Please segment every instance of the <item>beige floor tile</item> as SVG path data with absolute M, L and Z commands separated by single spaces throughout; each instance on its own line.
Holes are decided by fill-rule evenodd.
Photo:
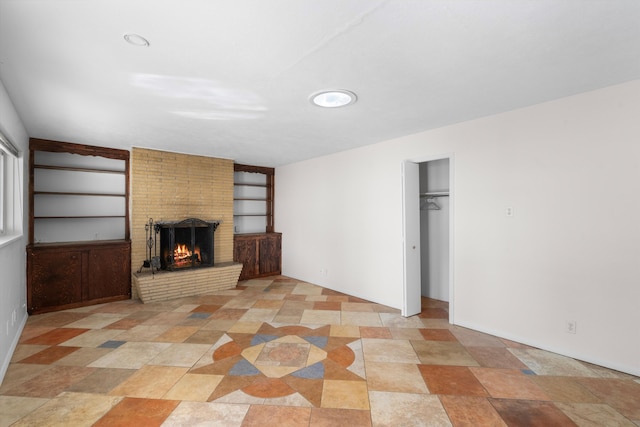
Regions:
M 0 387 L 0 394 L 4 394 L 8 390 L 18 385 L 26 382 L 48 370 L 52 369 L 54 365 L 39 365 L 29 364 L 13 363 L 9 365 Z
M 124 396 L 144 398 L 152 398 L 159 399 L 169 391 L 187 372 L 186 368 L 160 366 L 144 366 L 111 391 L 109 394 L 113 396 Z
M 450 329 L 454 326 L 449 323 L 448 319 L 440 319 L 426 318 L 422 318 L 422 324 L 423 322 L 425 328 L 432 329 Z
M 341 321 L 341 315 L 340 311 L 334 310 L 304 310 L 304 311 L 300 320 L 300 324 L 307 324 L 320 325 L 322 324 L 339 325 Z
M 363 348 L 361 340 L 357 340 L 352 342 L 347 345 L 354 353 L 354 361 L 347 369 L 363 378 L 366 378 L 365 361 Z
M 368 303 L 359 303 L 347 302 L 343 302 L 342 305 L 342 311 L 359 312 L 374 312 L 373 305 Z
M 213 391 L 223 379 L 223 375 L 207 375 L 191 374 L 187 373 L 162 397 L 164 399 L 193 401 L 206 402 Z
M 14 383 L 9 382 L 6 390 L 3 384 L 2 393 L 4 394 L 16 396 L 51 398 L 55 397 L 92 373 L 96 369 L 74 366 L 62 366 L 48 365 L 48 369 L 40 371 L 37 365 L 30 365 L 38 374 L 25 381 L 18 381 Z
M 137 371 L 133 369 L 99 368 L 89 375 L 66 389 L 66 391 L 82 393 L 108 394 L 112 390 L 126 380 Z
M 574 421 L 579 427 L 600 427 L 604 426 L 629 427 L 636 427 L 635 424 L 607 404 L 571 403 L 564 403 L 556 402 L 555 405 Z
M 597 377 L 599 375 L 581 363 L 573 359 L 546 351 L 535 349 L 508 349 L 513 354 L 538 375 L 570 376 L 591 377 Z
M 305 298 L 306 301 L 322 302 L 327 301 L 327 296 L 325 295 L 310 295 Z
M 161 427 L 205 426 L 214 427 L 240 427 L 250 405 L 246 404 L 205 403 L 198 402 L 183 401 L 178 406 L 165 421 Z
M 150 325 L 155 326 L 162 325 L 172 327 L 170 326 L 175 326 L 183 322 L 190 314 L 185 312 L 163 311 L 150 318 L 146 320 L 141 324 L 146 325 Z M 166 308 L 166 310 L 172 310 L 176 307 L 171 306 Z
M 64 357 L 54 362 L 55 365 L 68 366 L 86 366 L 113 351 L 111 348 L 93 348 L 83 347 Z
M 298 283 L 290 294 L 295 295 L 321 295 L 323 288 L 311 284 L 305 283 Z
M 175 312 L 191 312 L 196 308 L 202 304 L 187 304 L 181 305 L 173 310 Z
M 506 369 L 484 368 L 471 367 L 469 368 L 474 375 L 491 396 L 495 398 L 510 399 L 531 400 L 546 401 L 550 399 L 546 393 L 532 381 L 529 377 L 518 370 Z
M 210 321 L 200 328 L 202 330 L 213 330 L 222 331 L 226 332 L 230 328 L 238 321 L 236 320 L 215 319 Z
M 232 327 L 228 329 L 228 333 L 257 333 L 263 322 L 236 322 Z
M 356 338 L 360 337 L 360 329 L 358 326 L 350 325 L 341 325 L 331 324 L 330 334 L 331 336 L 340 337 L 352 337 Z
M 356 312 L 342 311 L 341 322 L 342 325 L 347 325 L 380 327 L 383 326 L 380 317 L 380 313 L 370 312 Z
M 26 358 L 42 351 L 51 346 L 47 345 L 22 344 L 16 346 L 16 348 L 11 359 L 11 363 L 16 363 Z
M 60 346 L 83 347 L 97 347 L 110 340 L 112 340 L 118 335 L 122 333 L 122 331 L 115 329 L 92 329 L 78 336 L 59 344 Z
M 233 392 L 225 395 L 215 400 L 215 403 L 241 404 L 256 405 L 263 405 L 266 398 L 261 398 L 252 396 L 247 394 L 240 390 L 237 390 Z
M 221 307 L 224 309 L 249 309 L 257 302 L 257 298 L 234 298 Z
M 380 426 L 401 426 L 405 427 L 422 426 L 451 426 L 448 416 L 437 396 L 433 395 L 408 393 L 383 392 L 379 391 L 370 391 L 371 413 L 372 425 L 375 427 Z
M 126 316 L 125 314 L 105 313 L 96 313 L 88 316 L 75 322 L 65 325 L 65 327 L 72 328 L 100 329 L 121 319 Z
M 371 390 L 391 392 L 414 393 L 430 393 L 416 365 L 403 363 L 393 363 L 365 362 L 368 388 Z
M 168 366 L 185 367 L 190 368 L 213 346 L 208 344 L 192 344 L 176 343 L 163 350 L 155 357 L 146 364 L 151 365 L 157 365 Z
M 277 406 L 292 407 L 306 407 L 310 408 L 314 406 L 299 393 L 294 393 L 289 395 L 281 397 L 273 398 L 265 398 L 263 405 Z
M 457 339 L 461 343 L 465 346 L 484 347 L 505 347 L 504 342 L 498 338 L 484 333 L 461 327 L 453 326 L 450 329 Z
M 0 396 L 0 427 L 8 427 L 16 421 L 30 413 L 49 401 L 50 399 L 42 398 L 11 396 Z
M 416 340 L 423 340 L 424 338 L 422 334 L 420 333 L 419 329 L 411 328 L 404 328 L 388 327 L 393 339 Z
M 65 427 L 72 426 L 76 427 L 91 426 L 122 399 L 121 397 L 81 393 L 73 393 L 65 392 L 44 404 L 34 411 L 18 421 L 12 426 L 17 427 L 47 426 L 50 427 Z
M 92 363 L 88 365 L 89 367 L 108 368 L 138 369 L 142 367 L 164 350 L 172 345 L 168 343 L 136 342 L 127 342 L 121 346 Z
M 465 347 L 456 342 L 430 341 L 411 341 L 420 361 L 419 363 L 433 365 L 473 366 L 479 366 L 479 364 L 465 348 Z
M 323 385 L 322 400 L 321 407 L 326 408 L 361 409 L 369 409 L 369 398 L 368 394 L 367 383 L 363 381 L 326 380 L 325 380 Z
M 363 338 L 362 342 L 365 362 L 407 363 L 418 364 L 420 360 L 411 344 L 408 340 L 394 340 L 370 338 Z
M 201 328 L 194 326 L 174 326 L 164 332 L 152 340 L 158 342 L 169 342 L 178 343 L 183 342 L 186 340 L 199 330 Z M 206 320 L 203 322 L 206 323 Z
M 169 325 L 161 325 L 155 326 L 148 324 L 140 324 L 128 330 L 122 331 L 114 337 L 114 340 L 142 342 L 149 341 L 153 341 L 153 339 L 162 334 L 172 327 Z
M 296 315 L 283 315 L 279 314 L 274 317 L 273 320 L 274 323 L 285 324 L 299 324 L 302 316 L 302 311 L 300 314 Z
M 601 400 L 573 378 L 564 376 L 546 376 L 534 375 L 529 377 L 537 385 L 554 401 L 568 403 L 601 403 Z
M 273 320 L 277 313 L 279 309 L 259 308 L 250 308 L 238 321 L 245 322 L 269 322 Z
M 282 294 L 278 295 L 269 295 L 269 299 L 261 299 L 257 301 L 252 307 L 252 309 L 260 308 L 261 309 L 273 309 L 280 310 L 285 301 L 283 299 L 284 295 Z
M 424 328 L 424 323 L 423 325 L 422 319 L 417 316 L 405 317 L 399 314 L 393 313 L 379 313 L 380 319 L 382 320 L 383 326 L 391 328 L 413 328 L 415 329 Z

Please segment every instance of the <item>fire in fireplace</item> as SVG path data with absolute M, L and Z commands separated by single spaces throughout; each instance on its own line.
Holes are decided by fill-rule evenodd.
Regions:
M 189 218 L 181 221 L 158 222 L 155 226 L 160 238 L 160 260 L 161 268 L 167 270 L 173 270 L 187 268 L 210 267 L 214 265 L 214 233 L 221 221 L 206 221 L 195 218 Z

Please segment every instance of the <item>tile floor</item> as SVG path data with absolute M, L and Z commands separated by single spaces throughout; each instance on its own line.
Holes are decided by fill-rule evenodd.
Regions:
M 302 426 L 640 426 L 640 379 L 635 377 L 448 324 L 448 304 L 424 298 L 421 315 L 403 319 L 397 310 L 281 276 L 243 282 L 234 290 L 150 304 L 126 301 L 33 316 L 29 318 L 0 390 L 0 426 Z

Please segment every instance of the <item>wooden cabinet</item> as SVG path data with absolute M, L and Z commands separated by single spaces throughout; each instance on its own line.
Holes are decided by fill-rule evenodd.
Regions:
M 29 188 L 30 209 L 29 216 L 29 244 L 27 248 L 27 309 L 30 314 L 57 310 L 123 299 L 131 298 L 131 253 L 129 236 L 129 151 L 37 139 L 30 139 Z
M 234 237 L 234 261 L 244 264 L 239 280 L 245 280 L 253 278 L 262 277 L 281 274 L 281 233 L 256 233 L 254 234 L 236 234 Z
M 59 244 L 31 245 L 27 246 L 27 296 L 28 312 L 32 314 L 130 298 L 131 294 L 130 279 L 130 242 L 115 241 L 113 242 L 96 242 L 77 244 Z

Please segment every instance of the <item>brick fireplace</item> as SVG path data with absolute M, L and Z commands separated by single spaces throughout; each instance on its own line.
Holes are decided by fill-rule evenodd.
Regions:
M 221 221 L 216 229 L 213 244 L 214 264 L 213 268 L 203 268 L 175 271 L 162 271 L 152 274 L 150 269 L 142 269 L 141 273 L 133 273 L 132 298 L 139 298 L 144 302 L 155 301 L 236 287 L 242 265 L 233 262 L 233 189 L 234 169 L 232 160 L 183 154 L 138 148 L 133 148 L 131 155 L 131 247 L 132 271 L 137 272 L 148 257 L 147 251 L 145 226 L 151 217 L 157 223 L 195 218 L 207 221 Z

